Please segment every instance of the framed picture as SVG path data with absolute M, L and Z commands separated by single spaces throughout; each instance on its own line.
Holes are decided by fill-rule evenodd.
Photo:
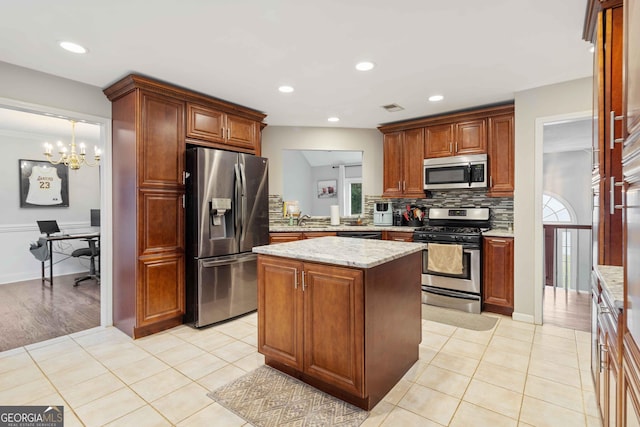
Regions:
M 19 183 L 20 199 L 20 207 L 24 208 L 37 207 L 69 207 L 68 179 L 68 168 L 63 164 L 57 166 L 45 161 L 19 159 L 19 169 L 20 179 Z
M 337 198 L 337 180 L 319 180 L 317 187 L 317 198 Z

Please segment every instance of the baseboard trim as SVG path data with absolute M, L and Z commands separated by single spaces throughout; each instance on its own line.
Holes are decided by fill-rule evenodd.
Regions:
M 526 323 L 535 324 L 534 317 L 534 316 L 526 314 L 521 313 L 513 312 L 512 317 L 513 320 L 522 322 Z

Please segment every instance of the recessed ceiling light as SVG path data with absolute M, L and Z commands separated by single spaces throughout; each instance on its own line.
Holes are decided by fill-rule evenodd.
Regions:
M 367 61 L 363 61 L 356 64 L 355 68 L 360 71 L 367 71 L 372 70 L 375 66 L 376 65 L 372 62 Z
M 292 86 L 284 85 L 278 88 L 279 91 L 283 93 L 290 93 L 294 91 L 294 89 Z
M 445 98 L 441 95 L 433 95 L 428 98 L 428 100 L 432 102 L 435 102 L 443 100 Z
M 66 41 L 61 41 L 60 43 L 59 41 L 59 46 L 66 50 L 70 52 L 79 54 L 83 54 L 87 53 L 87 49 L 84 47 L 75 43 Z
M 340 119 L 337 117 L 329 117 L 327 120 L 330 122 L 338 122 Z
M 593 53 L 595 52 L 595 46 L 593 45 L 591 45 L 589 49 L 590 52 Z

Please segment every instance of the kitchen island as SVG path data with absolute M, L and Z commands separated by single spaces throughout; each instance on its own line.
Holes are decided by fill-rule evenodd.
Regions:
M 393 387 L 418 359 L 418 347 L 421 340 L 421 256 L 426 244 L 334 237 L 323 237 L 253 248 L 258 255 L 258 351 L 265 356 L 265 363 L 339 398 L 367 410 L 373 408 Z

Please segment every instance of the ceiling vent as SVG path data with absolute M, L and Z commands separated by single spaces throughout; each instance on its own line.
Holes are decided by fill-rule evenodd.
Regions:
M 400 111 L 405 109 L 403 107 L 399 105 L 394 103 L 395 104 L 390 104 L 382 106 L 382 108 L 383 108 L 389 112 L 395 112 Z

